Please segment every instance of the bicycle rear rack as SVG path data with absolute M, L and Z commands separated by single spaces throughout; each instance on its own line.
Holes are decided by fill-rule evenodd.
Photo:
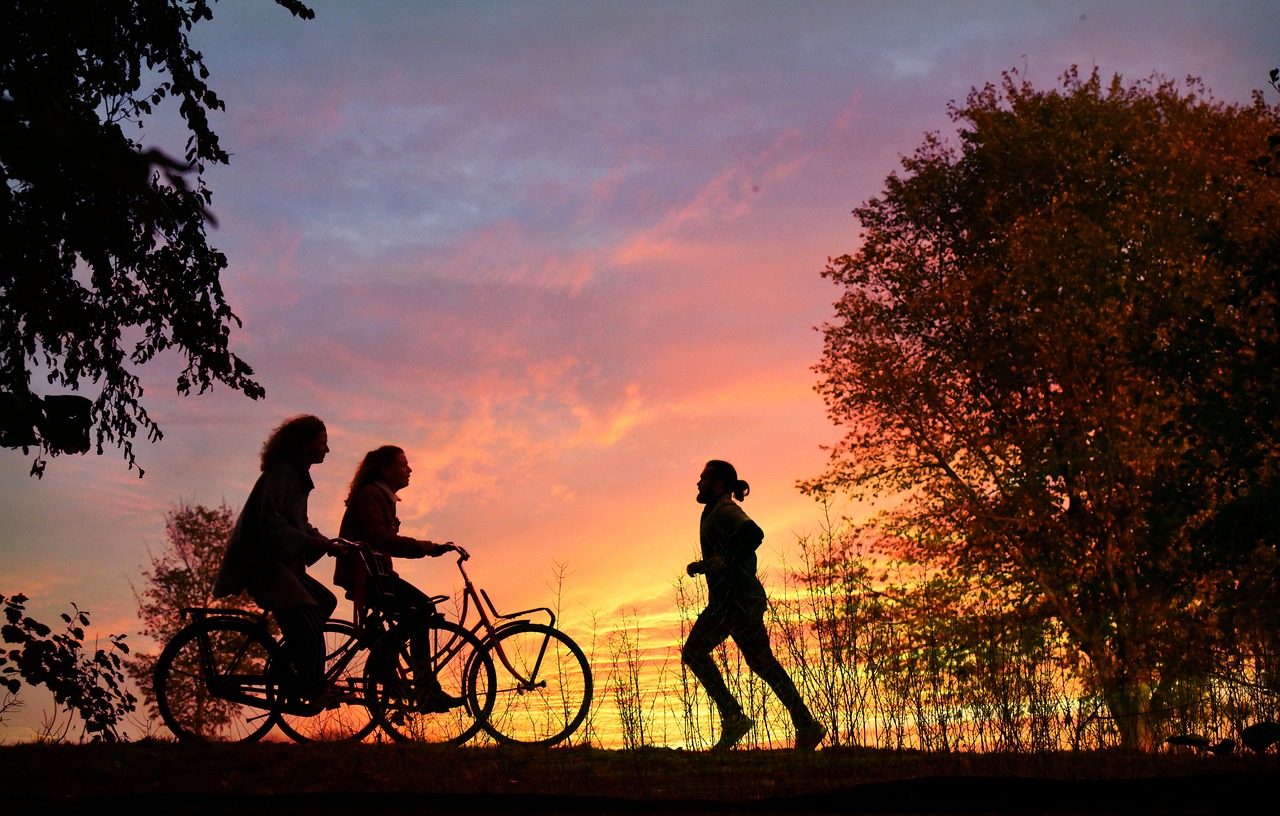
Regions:
M 234 608 L 192 607 L 186 607 L 180 610 L 180 614 L 184 618 L 190 617 L 195 620 L 201 620 L 218 617 L 235 617 L 242 618 L 259 623 L 265 623 L 269 613 L 265 612 L 255 612 Z

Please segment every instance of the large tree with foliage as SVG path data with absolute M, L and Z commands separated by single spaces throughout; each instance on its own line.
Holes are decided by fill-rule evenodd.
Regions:
M 178 392 L 203 391 L 219 381 L 256 399 L 264 393 L 248 366 L 228 348 L 230 329 L 238 321 L 224 298 L 219 277 L 228 259 L 207 243 L 211 196 L 202 172 L 229 159 L 207 117 L 225 105 L 207 83 L 209 72 L 187 39 L 192 26 L 212 16 L 211 0 L 11 0 L 0 5 L 0 317 L 0 446 L 38 450 L 32 473 L 41 474 L 46 454 L 88 451 L 92 430 L 99 454 L 107 441 L 121 447 L 131 468 L 136 463 L 132 441 L 139 432 L 158 440 L 160 431 L 141 403 L 142 389 L 133 368 L 172 348 L 183 356 L 186 366 L 177 379 Z M 144 125 L 161 105 L 175 105 L 190 134 L 181 160 L 142 143 Z M 299 0 L 276 0 L 298 17 L 314 16 Z M 97 391 L 94 400 L 74 393 L 84 388 Z
M 1280 259 L 1280 180 L 1259 164 L 1277 127 L 1277 112 L 1258 96 L 1248 107 L 1214 101 L 1194 83 L 1103 81 L 1071 70 L 1055 91 L 1040 92 L 1011 73 L 951 109 L 959 141 L 931 134 L 886 182 L 885 192 L 854 210 L 864 228 L 860 250 L 832 260 L 824 274 L 845 289 L 826 331 L 819 389 L 845 436 L 833 449 L 828 472 L 804 487 L 898 500 L 879 520 L 902 553 L 955 575 L 999 586 L 1010 601 L 1056 621 L 1081 657 L 1081 675 L 1105 700 L 1127 745 L 1146 745 L 1152 695 L 1191 677 L 1202 678 L 1239 656 L 1261 657 L 1259 620 L 1276 622 L 1277 509 L 1280 505 L 1280 325 L 1276 266 Z

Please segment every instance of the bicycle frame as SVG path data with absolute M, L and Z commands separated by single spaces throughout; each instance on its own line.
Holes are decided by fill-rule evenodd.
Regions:
M 563 739 L 580 724 L 591 696 L 590 668 L 580 648 L 556 627 L 557 613 L 547 606 L 500 612 L 485 589 L 476 586 L 463 564 L 470 556 L 461 551 L 455 561 L 463 584 L 460 592 L 453 597 L 457 614 L 439 639 L 428 647 L 432 655 L 443 664 L 453 664 L 455 657 L 474 647 L 484 660 L 465 655 L 463 686 L 471 707 L 484 706 L 475 721 L 499 742 L 550 745 Z M 373 556 L 367 545 L 343 541 L 361 555 L 367 575 L 364 614 L 357 611 L 355 625 L 360 628 L 362 638 L 375 643 L 383 636 L 398 650 L 405 636 L 411 639 L 416 611 L 403 608 L 395 598 L 395 575 Z M 566 713 L 555 716 L 544 694 L 563 694 L 565 678 L 570 678 L 569 702 L 558 702 Z M 437 607 L 450 596 L 434 596 L 429 599 L 436 607 L 421 610 L 430 616 L 444 620 Z M 485 665 L 489 679 L 479 688 L 476 678 Z M 501 712 L 500 721 L 489 720 L 490 712 Z M 392 635 L 407 628 L 411 634 Z
M 366 603 L 355 608 L 352 623 L 358 633 L 359 641 L 351 651 L 352 655 L 361 648 L 372 650 L 381 638 L 389 635 L 400 627 L 413 625 L 397 615 L 389 614 L 374 604 Z M 374 588 L 387 591 L 386 583 L 390 576 L 381 570 L 373 555 L 373 551 L 366 544 L 339 538 L 334 542 L 352 549 L 359 555 L 367 574 L 367 579 Z M 444 644 L 433 644 L 432 650 L 436 659 L 448 662 L 468 647 L 460 638 L 455 638 Z M 449 600 L 448 596 L 429 596 L 430 601 L 437 605 Z M 471 595 L 475 597 L 475 591 L 464 571 L 467 586 L 471 588 Z M 436 617 L 445 618 L 442 614 L 435 612 Z M 476 630 L 472 629 L 470 633 L 478 637 Z M 458 626 L 464 626 L 460 618 Z M 458 564 L 461 570 L 461 557 Z
M 536 607 L 512 613 L 500 613 L 484 589 L 476 587 L 463 566 L 468 557 L 458 556 L 456 563 L 464 582 L 458 624 L 472 633 L 485 645 L 511 675 L 518 680 L 521 688 L 530 688 L 540 685 L 533 679 L 538 676 L 547 644 L 545 640 L 528 678 L 517 668 L 503 649 L 498 635 L 509 629 L 529 622 L 525 617 L 538 613 L 545 613 L 548 619 L 547 626 L 554 628 L 556 620 L 555 612 L 547 607 Z M 479 619 L 476 623 L 468 625 L 468 616 L 473 607 Z
M 292 701 L 283 693 L 281 683 L 265 671 L 231 675 L 220 673 L 214 668 L 218 663 L 206 633 L 202 632 L 198 642 L 201 665 L 207 687 L 219 698 L 231 702 L 258 707 L 269 713 L 309 715 L 317 712 L 311 703 L 304 701 Z M 273 659 L 287 660 L 281 642 L 269 631 L 270 612 L 251 612 L 233 608 L 192 608 L 181 609 L 182 616 L 191 618 L 193 623 L 221 618 L 247 621 L 260 630 L 265 639 L 274 643 L 277 652 L 269 656 Z M 342 673 L 360 651 L 367 647 L 362 630 L 356 629 L 360 637 L 350 642 L 343 657 L 328 667 L 325 674 L 326 680 L 331 681 Z M 247 640 L 241 646 L 239 652 L 231 656 L 230 665 L 237 665 L 243 660 L 252 642 Z
M 487 642 L 499 631 L 512 625 L 525 622 L 524 617 L 537 613 L 545 613 L 548 618 L 548 625 L 554 627 L 556 619 L 554 611 L 547 607 L 536 607 L 512 613 L 503 613 L 499 612 L 484 589 L 478 589 L 470 578 L 463 565 L 466 558 L 458 557 L 457 566 L 464 582 L 462 605 L 457 622 L 479 637 L 479 632 L 484 631 L 485 635 L 480 641 Z M 467 619 L 473 606 L 480 620 L 473 625 L 468 625 Z
M 214 668 L 217 662 L 207 632 L 201 632 L 198 642 L 201 665 L 207 687 L 219 698 L 233 702 L 258 707 L 271 713 L 283 708 L 278 684 L 263 672 L 244 674 L 221 674 Z M 232 608 L 189 608 L 181 609 L 182 618 L 191 617 L 193 623 L 220 618 L 235 620 L 245 620 L 260 629 L 265 638 L 277 644 L 268 629 L 269 612 L 256 613 Z M 232 665 L 239 665 L 254 642 L 246 640 L 228 662 Z
M 505 613 L 499 611 L 485 590 L 476 586 L 463 565 L 469 555 L 460 554 L 455 562 L 463 580 L 462 599 L 456 623 L 475 636 L 516 680 L 520 689 L 528 690 L 546 684 L 536 680 L 541 670 L 547 644 L 545 640 L 532 668 L 523 673 L 504 651 L 499 636 L 512 628 L 530 623 L 529 616 L 546 615 L 548 628 L 555 628 L 556 616 L 550 607 L 536 607 L 515 612 Z M 376 585 L 389 577 L 381 572 L 368 547 L 361 543 L 338 539 L 339 543 L 354 548 L 361 558 L 371 581 Z M 368 615 L 356 614 L 356 626 L 373 636 L 370 626 L 386 625 L 395 626 L 400 623 L 368 606 Z M 450 656 L 463 648 L 464 644 L 445 644 L 440 653 Z M 449 599 L 448 596 L 434 596 L 429 599 L 438 604 Z
M 379 639 L 404 623 L 396 616 L 390 615 L 373 605 L 367 603 L 355 609 L 352 623 L 359 634 L 360 642 L 356 648 L 372 648 Z M 380 584 L 384 586 L 388 576 L 381 572 L 371 550 L 366 544 L 339 538 L 335 542 L 352 549 L 359 555 L 371 583 L 376 586 Z M 450 659 L 466 645 L 461 643 L 451 643 L 436 653 Z M 428 599 L 436 604 L 449 600 L 447 596 L 432 596 Z

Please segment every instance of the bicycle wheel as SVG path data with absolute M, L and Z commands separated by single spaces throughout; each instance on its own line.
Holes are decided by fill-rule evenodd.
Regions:
M 483 647 L 471 632 L 442 618 L 404 622 L 383 636 L 373 648 L 366 669 L 365 689 L 372 711 L 380 726 L 396 740 L 449 744 L 462 744 L 475 734 L 492 707 L 495 671 Z
M 279 716 L 280 729 L 297 742 L 324 741 L 360 741 L 376 728 L 376 723 L 364 697 L 364 677 L 368 653 L 356 627 L 348 621 L 332 619 L 325 623 L 323 630 L 326 654 L 325 675 L 326 683 L 330 688 L 353 695 L 352 701 L 310 716 L 282 712 Z
M 267 683 L 267 668 L 273 659 L 280 660 L 278 645 L 259 625 L 247 620 L 215 617 L 195 622 L 180 631 L 161 653 L 154 671 L 154 690 L 157 708 L 165 724 L 178 739 L 237 742 L 258 740 L 268 732 L 276 720 L 272 707 L 275 701 L 274 685 Z
M 547 746 L 563 741 L 581 725 L 589 709 L 593 692 L 592 672 L 586 657 L 578 645 L 564 633 L 545 624 L 525 623 L 500 630 L 486 643 L 498 676 L 493 708 L 484 725 L 485 730 L 500 743 Z

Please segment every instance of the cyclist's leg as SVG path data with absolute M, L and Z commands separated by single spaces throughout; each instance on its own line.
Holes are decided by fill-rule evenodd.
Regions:
M 374 647 L 367 663 L 365 684 L 371 707 L 385 730 L 397 739 L 460 744 L 470 738 L 488 715 L 493 705 L 494 670 L 489 657 L 474 635 L 457 625 L 438 618 L 404 621 L 387 634 Z M 479 689 L 470 695 L 469 676 Z M 471 669 L 480 660 L 481 669 Z
M 426 631 L 437 616 L 434 602 L 424 593 L 412 584 L 393 573 L 385 579 L 386 591 L 376 600 L 384 613 L 397 622 L 414 622 L 421 626 L 410 627 L 410 631 Z M 442 709 L 458 705 L 462 701 L 445 692 L 430 674 L 424 673 L 419 679 L 420 690 L 431 695 L 432 699 L 423 703 Z M 411 636 L 409 643 L 411 656 L 417 657 L 430 654 L 430 644 L 424 640 Z
M 318 697 L 324 687 L 323 667 L 325 654 L 323 635 L 324 618 L 319 607 L 310 605 L 283 609 L 272 610 L 282 633 L 284 648 L 294 671 L 290 691 L 308 699 Z
M 367 643 L 360 631 L 350 622 L 339 620 L 328 620 L 324 626 L 326 655 L 325 678 L 330 688 L 343 693 L 341 700 L 319 711 L 281 712 L 279 719 L 280 729 L 297 742 L 316 741 L 361 740 L 376 728 L 363 691 L 365 668 L 368 654 Z
M 318 697 L 324 690 L 324 667 L 326 653 L 323 632 L 324 623 L 332 614 L 337 604 L 337 598 L 329 590 L 309 575 L 302 574 L 299 578 L 315 603 L 284 609 L 272 609 L 273 613 L 284 637 L 284 645 L 296 675 L 296 693 L 308 698 Z
M 391 575 L 389 581 L 390 596 L 387 600 L 387 604 L 396 616 L 401 617 L 416 614 L 435 614 L 435 605 L 429 597 L 415 586 L 397 575 Z

